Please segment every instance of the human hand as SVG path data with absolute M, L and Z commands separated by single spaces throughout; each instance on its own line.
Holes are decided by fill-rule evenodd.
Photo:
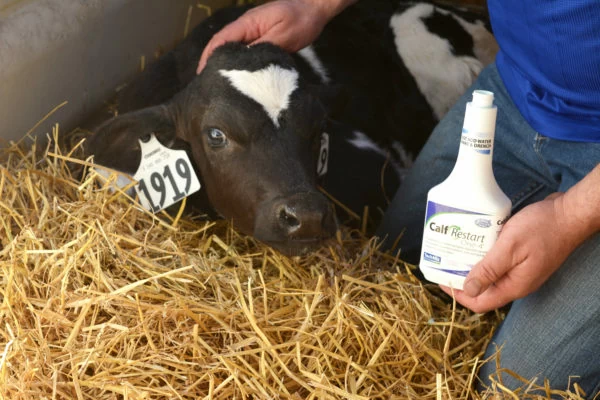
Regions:
M 529 205 L 509 219 L 500 234 L 497 241 L 483 259 L 475 265 L 466 278 L 463 291 L 450 289 L 444 286 L 440 287 L 448 294 L 455 297 L 456 301 L 468 308 L 479 313 L 493 310 L 536 291 L 561 265 L 572 251 L 585 240 L 585 233 L 578 228 L 576 219 L 572 218 L 572 211 L 567 207 L 564 193 L 554 193 L 542 201 Z
M 206 64 L 208 58 L 216 48 L 228 42 L 242 42 L 250 45 L 262 42 L 271 42 L 281 47 L 288 52 L 295 52 L 307 46 L 317 38 L 329 20 L 346 6 L 356 0 L 279 0 L 267 3 L 249 10 L 235 21 L 227 25 L 212 38 L 205 48 L 198 65 L 197 71 L 198 75 Z

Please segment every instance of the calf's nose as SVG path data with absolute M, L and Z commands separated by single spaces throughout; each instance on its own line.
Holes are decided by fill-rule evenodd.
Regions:
M 254 234 L 258 239 L 269 242 L 306 241 L 319 241 L 330 238 L 334 235 L 337 228 L 334 211 L 330 202 L 320 192 L 304 192 L 278 198 L 264 205 L 257 215 Z
M 335 231 L 335 223 L 329 203 L 321 201 L 318 197 L 310 198 L 304 198 L 301 195 L 299 199 L 293 198 L 284 200 L 282 204 L 276 205 L 275 210 L 275 216 L 281 232 L 290 239 L 314 239 L 326 237 L 331 237 Z
M 298 218 L 297 212 L 294 208 L 284 204 L 278 208 L 278 221 L 281 228 L 286 231 L 290 234 L 297 231 L 303 224 Z M 311 221 L 314 221 L 316 215 L 312 215 Z M 317 218 L 320 216 L 316 216 Z

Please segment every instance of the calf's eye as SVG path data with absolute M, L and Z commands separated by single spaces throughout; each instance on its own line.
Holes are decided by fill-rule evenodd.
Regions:
M 208 130 L 207 139 L 208 137 L 208 144 L 212 147 L 222 147 L 227 145 L 228 143 L 227 137 L 221 130 L 214 128 L 212 128 Z

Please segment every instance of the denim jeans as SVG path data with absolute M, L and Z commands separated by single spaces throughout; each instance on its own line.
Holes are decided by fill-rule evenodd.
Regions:
M 544 137 L 532 129 L 512 103 L 495 66 L 491 65 L 482 72 L 478 79 L 438 125 L 397 192 L 377 232 L 383 243 L 383 248 L 397 250 L 403 260 L 416 264 L 419 260 L 427 193 L 430 188 L 444 180 L 452 170 L 458 151 L 466 104 L 472 97 L 472 90 L 480 89 L 494 92 L 498 113 L 493 158 L 493 171 L 499 185 L 512 201 L 513 207 L 512 213 L 557 191 L 564 192 L 576 183 L 600 162 L 600 143 L 569 142 Z M 501 368 L 512 370 L 526 379 L 538 378 L 537 383 L 542 385 L 545 378 L 549 379 L 551 388 L 564 389 L 576 382 L 584 389 L 590 398 L 600 390 L 600 234 L 596 234 L 576 250 L 553 276 L 537 292 L 513 303 L 506 319 L 497 330 L 485 356 L 493 355 L 500 346 Z M 495 373 L 496 365 L 492 362 L 484 365 L 480 371 L 480 377 L 485 383 L 489 375 Z M 503 385 L 515 388 L 522 384 L 506 374 L 502 374 Z

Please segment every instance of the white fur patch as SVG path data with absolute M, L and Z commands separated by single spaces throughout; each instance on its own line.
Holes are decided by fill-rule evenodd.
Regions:
M 298 86 L 298 71 L 286 69 L 272 64 L 265 68 L 257 71 L 252 72 L 244 70 L 220 70 L 219 72 L 222 76 L 226 77 L 235 89 L 259 103 L 264 109 L 272 120 L 276 127 L 279 127 L 279 116 L 281 112 L 287 109 L 291 95 Z
M 367 135 L 362 132 L 358 131 L 353 131 L 353 138 L 348 140 L 348 142 L 357 148 L 364 150 L 368 150 L 373 151 L 383 156 L 383 157 L 387 157 L 388 153 L 381 147 L 367 136 Z
M 448 40 L 430 32 L 422 20 L 434 12 L 435 7 L 430 4 L 418 4 L 402 13 L 391 16 L 390 25 L 394 33 L 396 48 L 398 53 L 415 80 L 421 92 L 425 97 L 432 108 L 437 118 L 441 119 L 451 107 L 472 83 L 483 68 L 483 63 L 474 57 L 454 55 Z M 463 27 L 469 26 L 468 32 L 473 34 L 476 27 L 453 14 Z M 436 9 L 442 13 L 447 14 L 446 10 Z
M 492 33 L 487 29 L 482 21 L 478 20 L 473 23 L 463 19 L 456 15 L 454 16 L 462 27 L 472 36 L 474 43 L 473 51 L 476 58 L 482 62 L 484 66 L 493 62 L 498 51 L 499 51 L 499 47 Z M 437 10 L 443 13 L 445 10 Z
M 394 170 L 399 177 L 401 177 L 404 175 L 405 169 L 392 159 L 390 152 L 386 150 L 380 146 L 364 133 L 359 131 L 353 131 L 353 139 L 348 139 L 348 142 L 355 147 L 362 150 L 366 150 L 375 152 L 383 158 L 388 160 L 390 165 Z
M 321 79 L 322 83 L 330 83 L 330 78 L 324 66 L 320 60 L 317 56 L 314 50 L 311 46 L 307 46 L 296 53 L 299 55 L 310 65 L 313 70 Z

